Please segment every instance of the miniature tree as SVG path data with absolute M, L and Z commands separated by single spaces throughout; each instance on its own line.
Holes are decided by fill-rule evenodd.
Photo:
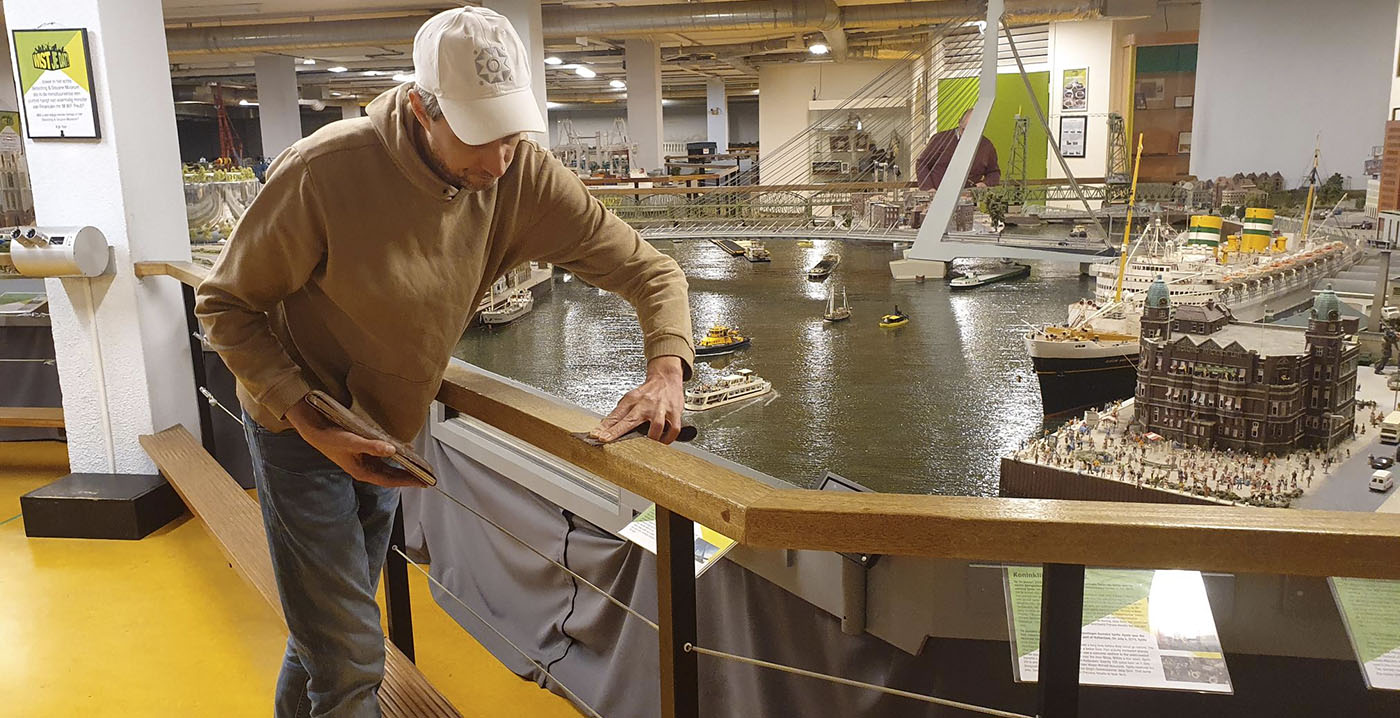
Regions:
M 1005 193 L 999 189 L 991 189 L 986 195 L 985 201 L 986 211 L 993 226 L 1003 226 L 1006 218 L 1009 207 L 1009 201 Z
M 1233 216 L 1235 210 L 1234 206 L 1226 204 L 1220 206 L 1219 211 L 1220 216 L 1224 217 L 1228 217 Z
M 1320 191 L 1320 197 L 1324 203 L 1331 204 L 1337 202 L 1342 196 L 1344 189 L 1344 181 L 1342 176 L 1338 173 L 1333 173 L 1323 184 Z

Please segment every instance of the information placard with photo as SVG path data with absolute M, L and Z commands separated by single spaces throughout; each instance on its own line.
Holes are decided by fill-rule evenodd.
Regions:
M 13 30 L 14 60 L 20 83 L 19 92 L 27 136 L 33 139 L 99 138 L 100 134 L 86 29 Z
M 1092 685 L 1181 690 L 1232 694 L 1232 685 L 1201 575 L 1198 571 L 1089 569 L 1085 571 L 1081 642 L 1080 683 Z M 1003 570 L 1015 680 L 1030 683 L 1038 679 L 1042 569 L 1037 566 L 1008 566 Z
M 1061 116 L 1060 121 L 1059 146 L 1062 156 L 1066 158 L 1082 158 L 1086 156 L 1086 137 L 1088 120 L 1087 116 Z
M 1400 581 L 1394 581 L 1335 577 L 1328 580 L 1367 686 L 1372 689 L 1400 690 Z
M 1062 95 L 1062 111 L 1087 111 L 1087 95 L 1088 87 L 1087 82 L 1088 68 L 1063 70 Z

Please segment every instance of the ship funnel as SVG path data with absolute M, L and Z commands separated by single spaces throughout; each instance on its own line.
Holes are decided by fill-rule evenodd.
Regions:
M 1246 208 L 1243 229 L 1243 250 L 1247 252 L 1264 252 L 1269 250 L 1273 235 L 1275 211 L 1270 208 Z

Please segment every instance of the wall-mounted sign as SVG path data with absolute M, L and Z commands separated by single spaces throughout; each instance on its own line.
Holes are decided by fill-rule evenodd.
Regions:
M 14 155 L 22 153 L 22 141 L 20 135 L 20 113 L 16 111 L 0 111 L 0 154 Z
M 1077 115 L 1079 116 L 1060 116 L 1059 146 L 1062 156 L 1066 158 L 1085 158 L 1086 152 L 1087 116 Z
M 14 59 L 20 82 L 20 95 L 27 135 L 32 139 L 75 138 L 96 138 L 100 136 L 86 29 L 13 30 Z
M 1087 111 L 1087 68 L 1063 70 L 1062 95 L 1062 111 Z

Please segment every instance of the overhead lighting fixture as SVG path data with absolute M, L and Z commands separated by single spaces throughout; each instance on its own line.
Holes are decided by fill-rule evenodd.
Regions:
M 412 82 L 416 80 L 416 75 L 413 73 L 397 73 L 392 76 L 393 80 L 400 83 L 407 82 Z
M 384 71 L 372 70 L 368 70 L 361 73 L 363 76 L 372 77 L 380 76 L 386 74 Z
M 335 66 L 327 68 L 327 72 L 338 73 L 343 73 L 348 71 L 348 68 L 343 66 Z
M 563 103 L 552 101 L 547 101 L 546 104 L 547 109 L 555 109 L 563 106 Z
M 563 64 L 563 60 L 556 56 L 549 56 L 544 59 L 544 63 L 548 65 L 555 66 Z
M 343 93 L 337 91 L 333 91 L 329 93 L 332 97 L 338 97 L 342 96 Z
M 256 106 L 259 104 L 255 102 L 250 102 L 249 100 L 245 99 L 241 99 L 238 104 L 241 106 Z
M 591 78 L 596 77 L 596 72 L 588 67 L 581 65 L 574 67 L 575 74 L 587 78 Z
M 828 53 L 830 49 L 825 43 L 817 42 L 808 46 L 808 49 L 811 54 L 818 55 L 824 55 Z
M 616 89 L 626 89 L 626 84 L 623 80 L 614 79 L 609 82 L 610 86 Z
M 309 58 L 305 58 L 301 60 L 301 64 L 306 65 L 316 65 L 316 60 Z

